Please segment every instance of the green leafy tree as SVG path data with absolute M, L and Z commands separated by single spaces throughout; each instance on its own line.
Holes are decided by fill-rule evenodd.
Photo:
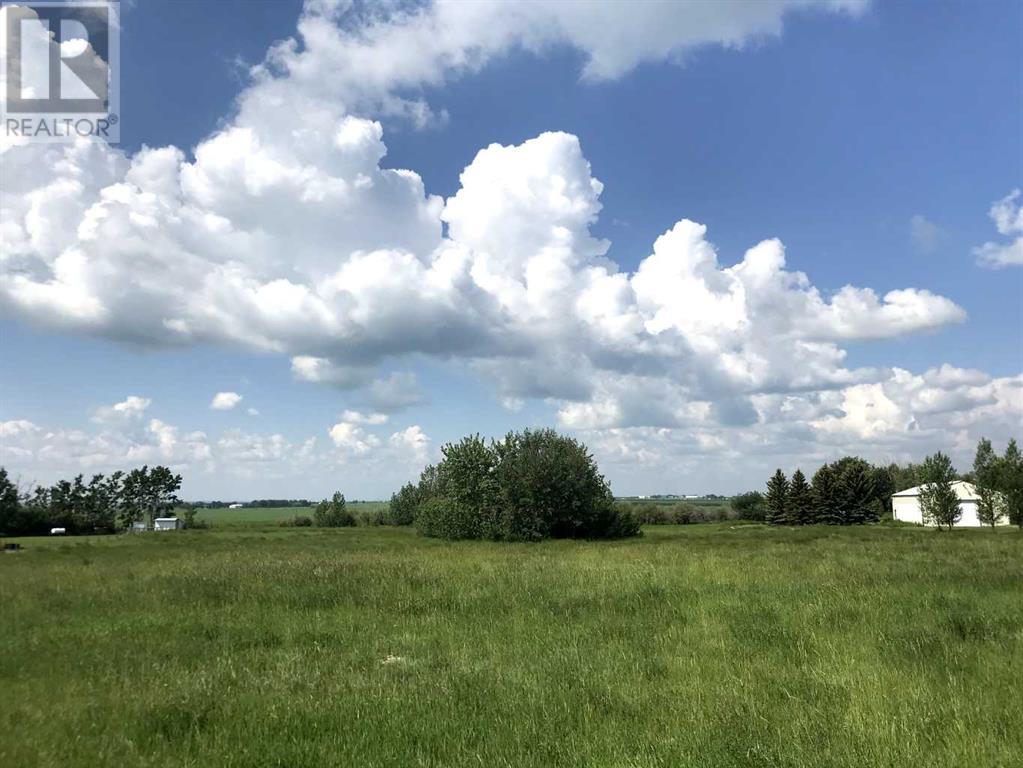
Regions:
M 416 510 L 420 503 L 421 497 L 419 487 L 412 483 L 407 483 L 396 493 L 392 494 L 389 506 L 388 517 L 392 525 L 411 525 L 414 521 Z
M 872 467 L 871 472 L 874 498 L 873 505 L 874 509 L 869 518 L 868 522 L 876 522 L 882 519 L 891 519 L 893 515 L 892 496 L 896 491 L 894 479 L 886 467 Z
M 498 516 L 499 512 L 500 494 L 496 473 L 498 458 L 496 450 L 490 446 L 478 434 L 465 437 L 457 443 L 448 443 L 442 447 L 443 461 L 438 465 L 436 484 L 439 494 L 449 500 L 448 508 L 455 514 L 462 515 L 465 519 L 458 527 L 462 538 L 496 539 L 500 537 Z
M 1003 457 L 999 460 L 998 481 L 998 489 L 1003 493 L 1005 502 L 1005 510 L 1010 523 L 1023 530 L 1023 459 L 1015 439 L 1010 439 Z
M 806 525 L 813 522 L 813 505 L 810 486 L 801 470 L 797 468 L 792 477 L 789 486 L 787 500 L 787 514 L 791 523 L 799 525 Z
M 767 491 L 765 498 L 766 521 L 771 524 L 786 524 L 790 522 L 788 514 L 787 499 L 789 486 L 787 478 L 779 467 L 767 483 Z
M 500 536 L 509 539 L 575 538 L 605 538 L 618 536 L 619 512 L 609 486 L 586 447 L 575 439 L 560 435 L 550 428 L 508 434 L 504 440 L 494 445 L 497 462 L 495 474 L 500 494 Z
M 442 447 L 444 458 L 436 468 L 426 467 L 417 488 L 418 498 L 414 514 L 416 527 L 423 535 L 450 538 L 533 540 L 551 537 L 612 538 L 639 534 L 639 522 L 626 507 L 616 506 L 609 486 L 584 445 L 549 429 L 510 433 L 501 441 L 487 445 L 477 434 Z M 404 488 L 394 499 L 400 502 L 403 494 L 411 498 L 412 493 Z
M 993 528 L 1006 516 L 1006 505 L 1004 495 L 993 487 L 979 482 L 976 486 L 978 497 L 977 509 L 978 521 L 983 525 L 987 525 Z
M 813 521 L 817 523 L 836 525 L 842 523 L 837 477 L 834 467 L 829 464 L 823 464 L 813 476 L 811 487 L 811 496 L 813 512 Z
M 950 530 L 961 519 L 962 513 L 958 497 L 952 484 L 956 481 L 956 472 L 949 457 L 940 452 L 926 458 L 923 463 L 923 470 L 925 481 L 920 493 L 920 503 L 924 522 L 935 524 L 939 530 L 945 525 Z
M 23 525 L 23 519 L 21 501 L 17 486 L 11 481 L 5 468 L 0 467 L 0 534 L 16 535 L 20 533 Z
M 357 524 L 355 516 L 348 510 L 344 495 L 339 492 L 335 492 L 330 500 L 323 500 L 315 507 L 313 517 L 316 527 L 351 527 Z
M 975 484 L 994 487 L 999 466 L 1000 460 L 993 448 L 991 441 L 986 438 L 982 437 L 978 443 L 973 464 L 973 470 L 971 479 Z
M 175 508 L 180 502 L 176 494 L 180 488 L 182 480 L 180 475 L 176 475 L 165 466 L 155 466 L 151 471 L 147 465 L 130 471 L 124 478 L 121 484 L 121 502 L 119 506 L 120 523 L 127 529 L 135 520 L 144 520 L 151 527 L 157 517 L 165 516 Z

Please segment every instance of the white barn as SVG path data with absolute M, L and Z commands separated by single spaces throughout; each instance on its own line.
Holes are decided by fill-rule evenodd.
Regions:
M 157 531 L 178 530 L 182 525 L 182 521 L 175 517 L 167 517 L 165 518 L 156 518 L 154 521 L 154 530 Z
M 892 499 L 893 516 L 895 520 L 923 524 L 922 512 L 920 504 L 920 491 L 925 486 L 917 486 L 893 494 Z M 957 481 L 952 484 L 953 489 L 960 500 L 960 508 L 962 512 L 962 516 L 957 526 L 974 527 L 982 525 L 977 516 L 978 496 L 975 486 L 965 481 Z M 1003 519 L 999 524 L 1007 524 L 1007 520 Z

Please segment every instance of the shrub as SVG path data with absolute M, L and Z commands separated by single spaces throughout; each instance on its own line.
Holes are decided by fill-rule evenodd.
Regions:
M 356 518 L 347 508 L 344 495 L 337 491 L 330 500 L 323 500 L 316 507 L 314 511 L 314 519 L 316 527 L 347 527 L 356 525 Z
M 313 520 L 307 516 L 300 516 L 296 515 L 295 517 L 279 521 L 278 525 L 281 527 L 311 527 L 313 524 Z
M 414 492 L 408 485 L 392 498 L 401 511 L 409 500 L 416 497 L 414 521 L 423 535 L 450 538 L 537 540 L 545 538 L 608 538 L 638 534 L 640 522 L 626 510 L 615 504 L 610 489 L 584 445 L 551 430 L 527 431 L 508 434 L 503 441 L 487 444 L 477 435 L 443 447 L 444 460 L 436 467 L 426 467 Z

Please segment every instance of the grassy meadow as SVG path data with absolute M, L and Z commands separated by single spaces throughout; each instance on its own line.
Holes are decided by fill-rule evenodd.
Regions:
M 0 766 L 113 766 L 310 766 L 588 766 L 1017 766 L 1023 755 L 1023 536 L 1013 530 L 952 532 L 892 527 L 782 529 L 730 524 L 649 527 L 640 539 L 606 543 L 551 541 L 537 544 L 447 543 L 395 528 L 297 529 L 256 522 L 199 531 L 73 539 L 22 539 L 24 552 L 0 555 Z

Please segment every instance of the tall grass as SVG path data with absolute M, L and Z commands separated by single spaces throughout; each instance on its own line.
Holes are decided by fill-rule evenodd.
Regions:
M 538 544 L 450 543 L 419 538 L 407 530 L 375 527 L 333 530 L 242 528 L 62 541 L 26 539 L 23 553 L 0 556 L 0 765 L 9 766 L 679 766 L 1011 766 L 1023 755 L 1023 537 L 1012 531 L 935 531 L 904 528 L 785 529 L 709 524 L 650 528 L 642 539 L 605 543 L 554 541 Z

